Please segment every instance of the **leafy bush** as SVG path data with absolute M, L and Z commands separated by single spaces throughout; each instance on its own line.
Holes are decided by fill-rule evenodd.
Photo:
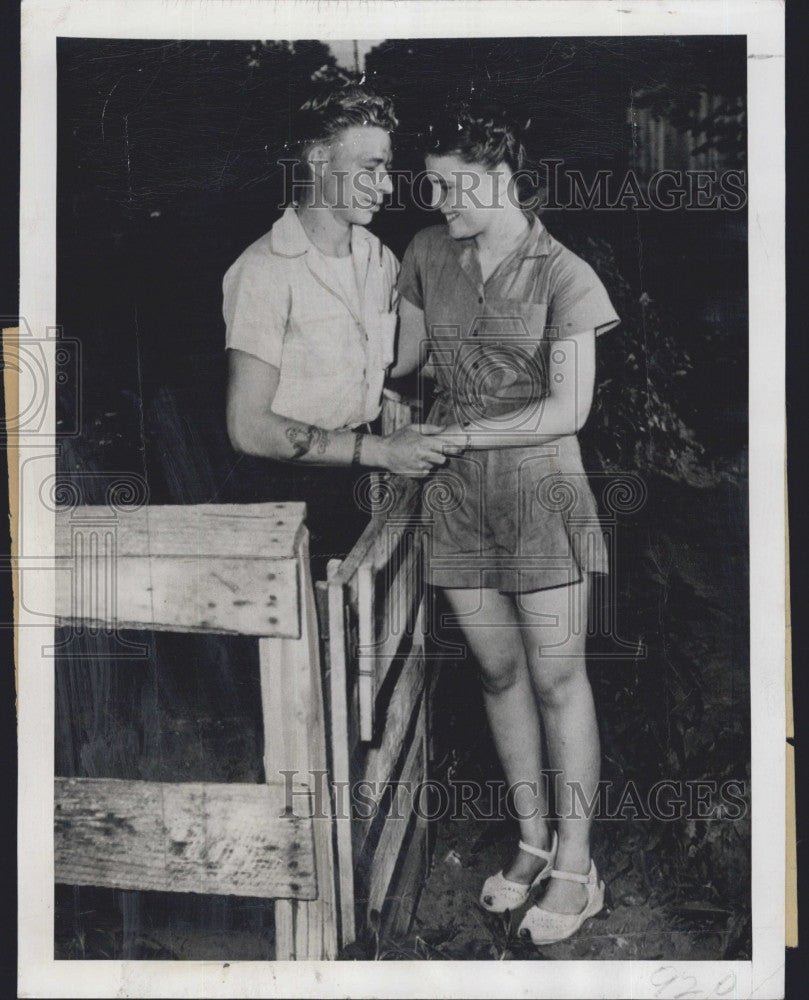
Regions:
M 598 341 L 597 381 L 591 414 L 581 436 L 583 445 L 591 451 L 606 471 L 656 472 L 675 480 L 697 485 L 707 485 L 717 480 L 717 474 L 706 461 L 705 449 L 679 414 L 678 394 L 684 379 L 692 369 L 692 361 L 678 334 L 676 317 L 664 304 L 655 301 L 644 291 L 639 291 L 625 278 L 615 250 L 607 240 L 588 236 L 578 245 L 568 240 L 570 247 L 592 265 L 601 278 L 622 321 L 620 326 Z

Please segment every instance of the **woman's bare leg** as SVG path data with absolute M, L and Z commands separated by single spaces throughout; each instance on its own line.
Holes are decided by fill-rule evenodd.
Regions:
M 517 604 L 529 669 L 545 730 L 551 769 L 560 771 L 555 784 L 559 842 L 556 866 L 559 870 L 587 874 L 589 867 L 591 818 L 586 815 L 582 800 L 593 801 L 600 774 L 600 745 L 592 693 L 586 671 L 585 650 L 589 580 L 585 578 L 580 584 L 518 595 Z M 551 879 L 541 905 L 552 912 L 579 913 L 586 901 L 586 891 L 580 883 Z M 581 796 L 573 795 L 573 784 L 581 790 Z
M 545 849 L 550 848 L 550 837 L 547 821 L 547 803 L 542 783 L 541 762 L 540 720 L 527 666 L 525 648 L 520 636 L 521 627 L 513 599 L 492 589 L 445 589 L 447 600 L 462 630 L 469 649 L 480 667 L 485 708 L 500 761 L 510 788 L 521 782 L 514 790 L 512 805 L 519 820 L 521 838 L 528 844 Z M 545 863 L 534 855 L 518 850 L 512 863 L 504 869 L 505 877 L 529 884 Z

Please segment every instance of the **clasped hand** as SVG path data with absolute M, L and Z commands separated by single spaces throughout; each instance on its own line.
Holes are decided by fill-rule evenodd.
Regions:
M 457 425 L 446 427 L 434 424 L 425 423 L 406 425 L 381 440 L 384 450 L 384 466 L 392 472 L 416 478 L 424 478 L 436 467 L 445 464 L 449 456 L 459 455 L 465 450 L 467 435 L 463 433 Z

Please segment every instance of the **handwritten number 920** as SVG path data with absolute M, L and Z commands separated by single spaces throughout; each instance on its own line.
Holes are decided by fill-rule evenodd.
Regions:
M 652 975 L 650 981 L 652 986 L 656 987 L 655 998 L 662 998 L 665 992 L 668 1000 L 686 1000 L 686 998 L 698 998 L 723 997 L 727 995 L 736 987 L 736 974 L 730 971 L 718 981 L 709 993 L 700 988 L 697 978 L 691 974 L 681 973 L 671 966 L 664 966 L 656 970 Z M 670 987 L 672 992 L 666 992 Z

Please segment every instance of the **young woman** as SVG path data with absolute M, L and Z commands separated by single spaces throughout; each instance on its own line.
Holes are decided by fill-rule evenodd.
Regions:
M 524 915 L 519 934 L 542 946 L 568 937 L 603 908 L 604 888 L 590 855 L 590 822 L 583 804 L 593 799 L 599 776 L 599 737 L 584 657 L 590 572 L 606 572 L 606 553 L 593 498 L 582 466 L 577 436 L 588 415 L 593 393 L 596 336 L 620 322 L 593 268 L 555 240 L 520 199 L 526 157 L 517 129 L 499 113 L 466 107 L 454 110 L 432 128 L 425 160 L 434 200 L 446 223 L 419 232 L 406 252 L 400 275 L 400 339 L 394 377 L 415 369 L 428 351 L 439 398 L 428 420 L 442 425 L 464 452 L 431 475 L 424 488 L 425 513 L 432 525 L 432 543 L 427 565 L 428 583 L 442 588 L 480 670 L 486 710 L 522 837 L 508 867 L 484 882 L 479 903 L 492 912 L 512 911 L 526 902 L 532 887 L 547 879 L 545 896 Z M 541 745 L 543 728 L 552 770 L 556 829 L 550 830 Z

